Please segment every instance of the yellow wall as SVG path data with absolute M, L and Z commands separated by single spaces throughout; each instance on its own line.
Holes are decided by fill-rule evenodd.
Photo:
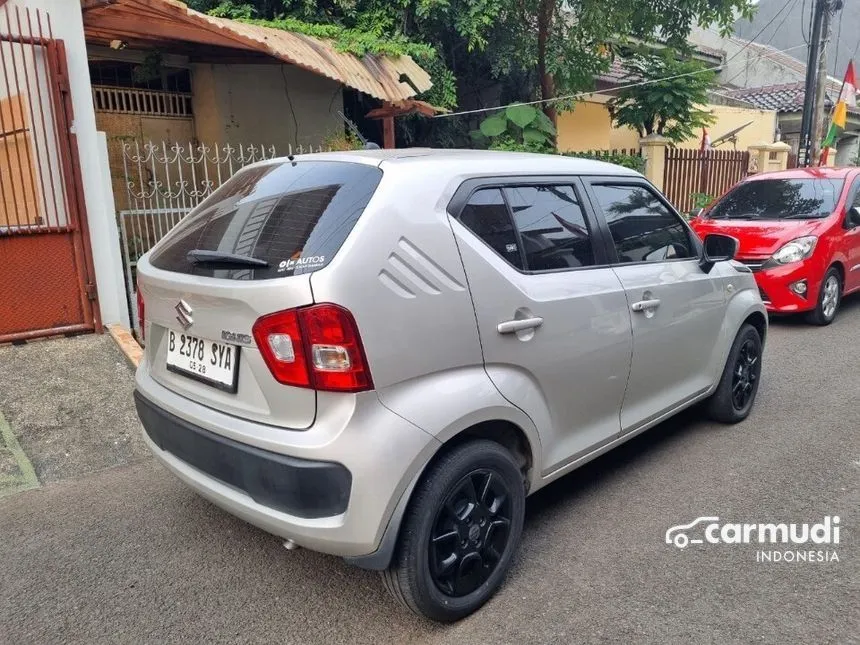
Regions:
M 613 127 L 605 103 L 608 98 L 595 95 L 590 100 L 577 103 L 574 111 L 558 114 L 558 146 L 560 151 L 582 151 L 602 149 L 627 149 L 639 147 L 639 134 L 633 129 Z M 773 142 L 776 123 L 776 112 L 770 111 L 715 105 L 710 105 L 706 108 L 716 117 L 715 123 L 708 128 L 712 141 L 734 129 L 752 121 L 750 125 L 737 134 L 737 150 L 744 150 L 753 144 Z M 701 136 L 701 130 L 693 138 L 678 145 L 683 148 L 694 148 L 700 146 Z M 733 149 L 731 141 L 720 145 L 720 149 Z
M 580 151 L 608 149 L 612 147 L 611 140 L 612 126 L 608 111 L 601 103 L 583 101 L 576 104 L 574 110 L 570 112 L 559 113 L 557 122 L 558 136 L 558 148 L 562 151 Z

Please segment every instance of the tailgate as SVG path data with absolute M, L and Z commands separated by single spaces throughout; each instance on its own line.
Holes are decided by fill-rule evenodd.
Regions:
M 330 262 L 354 226 L 377 187 L 382 172 L 374 165 L 312 159 L 272 162 L 242 169 L 195 209 L 138 263 L 138 286 L 145 305 L 147 367 L 153 379 L 182 396 L 244 419 L 300 430 L 312 426 L 316 412 L 316 391 L 277 382 L 252 337 L 252 327 L 261 316 L 313 304 L 310 275 Z M 290 336 L 282 333 L 282 352 L 292 345 Z
M 146 368 L 158 383 L 183 396 L 226 413 L 267 424 L 298 429 L 313 425 L 316 411 L 315 390 L 283 385 L 274 379 L 251 336 L 253 323 L 261 316 L 279 310 L 312 304 L 309 273 L 281 279 L 243 282 L 178 274 L 154 269 L 144 258 L 139 268 L 139 286 L 146 304 Z M 218 377 L 232 369 L 235 376 L 235 393 L 214 379 L 204 380 L 184 369 L 187 365 L 168 370 L 169 334 L 172 330 L 177 350 L 182 340 L 198 339 L 205 341 L 201 357 L 208 368 L 222 360 L 225 348 L 230 353 L 230 365 L 219 365 Z M 193 321 L 187 328 L 180 322 L 180 300 L 185 308 L 182 318 Z

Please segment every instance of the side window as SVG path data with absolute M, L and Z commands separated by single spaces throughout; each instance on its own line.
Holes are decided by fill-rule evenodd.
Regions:
M 573 268 L 595 265 L 595 257 L 591 238 L 581 205 L 572 186 L 561 185 L 505 187 L 505 194 L 512 211 L 515 225 L 520 235 L 527 268 L 533 271 Z
M 860 207 L 860 178 L 855 180 L 853 188 L 854 192 L 853 203 L 848 205 L 851 207 Z
M 680 218 L 666 208 L 652 192 L 643 186 L 625 185 L 595 184 L 593 189 L 608 224 L 620 263 L 660 261 L 695 257 L 696 252 L 688 232 Z
M 479 189 L 473 194 L 464 208 L 459 218 L 462 223 L 516 268 L 523 269 L 522 260 L 516 234 L 506 205 L 500 189 L 496 188 Z

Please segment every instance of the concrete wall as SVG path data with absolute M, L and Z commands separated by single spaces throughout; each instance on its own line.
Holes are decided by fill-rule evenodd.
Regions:
M 724 66 L 717 74 L 717 84 L 730 84 L 737 87 L 749 88 L 804 81 L 804 73 L 790 69 L 769 58 L 759 50 L 751 47 L 744 48 L 742 43 L 724 38 L 713 30 L 696 27 L 692 31 L 688 39 L 690 43 L 709 47 L 725 51 L 726 59 Z
M 291 65 L 261 64 L 223 65 L 218 64 L 192 64 L 193 106 L 197 138 L 202 142 L 240 144 L 275 145 L 278 151 L 286 151 L 288 145 L 321 145 L 326 135 L 342 131 L 343 125 L 336 112 L 343 109 L 342 89 L 339 83 Z
M 612 126 L 608 111 L 605 106 L 608 97 L 593 95 L 590 101 L 577 104 L 573 111 L 560 114 L 558 118 L 558 146 L 561 151 L 583 151 L 597 149 L 635 149 L 639 147 L 639 135 L 634 129 Z M 753 123 L 738 133 L 737 149 L 742 150 L 757 143 L 774 141 L 776 122 L 776 112 L 709 104 L 707 108 L 716 118 L 716 122 L 708 128 L 712 140 L 749 122 Z M 701 140 L 701 131 L 692 138 L 679 144 L 679 147 L 697 147 Z M 725 145 L 731 147 L 730 142 Z
M 10 0 L 6 6 L 13 11 L 17 7 L 43 10 L 50 15 L 54 38 L 65 40 L 72 101 L 75 117 L 72 127 L 77 137 L 79 158 L 92 247 L 102 323 L 119 323 L 127 326 L 129 321 L 119 249 L 119 241 L 113 204 L 104 202 L 110 186 L 108 169 L 102 163 L 104 149 L 97 135 L 80 3 L 69 0 Z M 7 28 L 0 18 L 0 30 Z
M 193 117 L 173 118 L 121 113 L 96 112 L 96 123 L 99 130 L 105 133 L 107 141 L 109 164 L 116 210 L 120 211 L 129 208 L 122 146 L 124 142 L 135 140 L 140 144 L 151 141 L 164 145 L 169 153 L 172 143 L 180 143 L 186 150 L 195 137 Z M 133 169 L 133 176 L 137 175 L 137 169 Z M 170 190 L 176 190 L 173 185 Z

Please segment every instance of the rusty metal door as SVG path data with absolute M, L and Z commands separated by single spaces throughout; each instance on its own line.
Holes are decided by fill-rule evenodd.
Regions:
M 92 331 L 101 329 L 76 137 L 70 128 L 74 120 L 64 42 L 52 38 L 50 18 L 42 12 L 16 9 L 11 13 L 7 5 L 0 17 L 0 342 L 24 340 L 46 335 Z

